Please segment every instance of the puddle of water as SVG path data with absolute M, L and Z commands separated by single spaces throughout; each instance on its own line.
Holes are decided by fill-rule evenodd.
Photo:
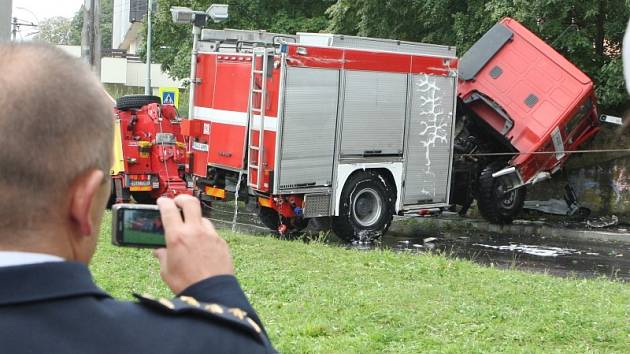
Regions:
M 630 245 L 611 243 L 584 243 L 556 240 L 540 237 L 497 234 L 468 233 L 464 236 L 443 232 L 435 232 L 424 235 L 409 235 L 391 232 L 384 238 L 382 244 L 372 247 L 387 247 L 398 251 L 423 253 L 428 252 L 440 253 L 450 257 L 468 259 L 482 264 L 500 267 L 542 272 L 562 276 L 593 277 L 603 276 L 626 281 L 630 281 Z
M 473 243 L 472 246 L 476 246 L 484 248 L 489 248 L 504 251 L 508 251 L 518 253 L 522 253 L 542 257 L 556 257 L 561 255 L 580 254 L 581 252 L 575 249 L 571 249 L 558 247 L 554 247 L 531 245 L 519 244 L 499 245 L 501 246 L 493 245 L 489 245 L 477 243 Z
M 378 243 L 358 242 L 344 246 L 352 249 L 367 250 L 384 247 L 403 252 L 423 254 L 427 252 L 439 253 L 451 257 L 471 260 L 481 264 L 507 268 L 516 268 L 529 271 L 545 272 L 553 275 L 566 276 L 591 277 L 604 276 L 630 282 L 630 245 L 610 243 L 581 243 L 527 235 L 512 235 L 472 232 L 457 234 L 435 230 L 410 233 L 400 233 L 390 230 Z M 253 210 L 243 208 L 238 215 L 237 222 L 244 226 L 243 231 L 253 233 L 269 233 L 259 221 Z M 217 222 L 222 219 L 227 227 L 231 226 L 233 214 L 233 204 L 213 203 L 213 211 L 210 216 Z

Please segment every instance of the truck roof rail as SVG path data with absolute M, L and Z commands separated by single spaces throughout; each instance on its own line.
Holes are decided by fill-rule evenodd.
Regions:
M 250 50 L 254 47 L 263 46 L 275 47 L 285 43 L 294 43 L 317 46 L 367 50 L 386 51 L 400 53 L 427 55 L 446 57 L 456 57 L 456 47 L 415 42 L 343 35 L 324 33 L 310 33 L 300 32 L 295 35 L 275 33 L 262 30 L 248 30 L 226 29 L 222 30 L 210 29 L 203 29 L 201 33 L 201 41 L 209 43 L 200 45 L 210 51 L 237 51 Z
M 294 43 L 298 41 L 298 36 L 294 35 L 274 33 L 263 30 L 245 30 L 227 29 L 221 30 L 207 29 L 203 29 L 201 35 L 201 41 L 208 41 L 234 43 L 240 42 L 253 43 L 261 45 L 279 45 L 283 43 Z
M 456 57 L 456 47 L 424 43 L 387 39 L 324 33 L 310 33 L 298 32 L 299 44 L 335 47 L 340 47 L 352 49 L 357 49 L 383 51 L 402 53 L 441 56 L 446 57 Z

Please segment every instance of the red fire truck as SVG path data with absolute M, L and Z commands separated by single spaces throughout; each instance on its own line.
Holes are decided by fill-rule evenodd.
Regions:
M 192 119 L 184 122 L 184 133 L 191 138 L 192 156 L 190 163 L 198 195 L 204 200 L 225 199 L 228 193 L 255 197 L 262 222 L 271 229 L 298 230 L 305 227 L 309 219 L 329 220 L 335 233 L 343 239 L 377 238 L 387 230 L 394 214 L 434 214 L 459 203 L 464 212 L 475 198 L 483 215 L 492 222 L 510 222 L 523 205 L 525 187 L 556 171 L 566 158 L 563 148 L 574 148 L 596 132 L 597 121 L 591 80 L 516 21 L 506 19 L 493 28 L 459 62 L 453 47 L 401 41 L 328 34 L 301 33 L 290 35 L 253 31 L 204 29 L 195 49 L 194 104 Z M 539 156 L 530 152 L 556 150 L 555 154 Z M 484 155 L 488 153 L 505 153 L 493 158 Z
M 160 98 L 155 96 L 135 95 L 119 97 L 116 101 L 116 106 L 114 154 L 115 159 L 114 164 L 110 173 L 112 177 L 112 191 L 110 203 L 118 203 L 127 202 L 132 198 L 138 202 L 152 204 L 161 195 L 172 197 L 179 194 L 193 194 L 185 178 L 185 171 L 187 159 L 186 145 L 180 131 L 180 125 L 181 119 L 173 106 L 160 104 Z

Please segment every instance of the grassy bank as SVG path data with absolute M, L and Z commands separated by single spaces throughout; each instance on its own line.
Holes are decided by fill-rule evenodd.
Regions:
M 544 275 L 486 268 L 467 261 L 459 261 L 431 255 L 417 256 L 381 251 L 360 252 L 321 244 L 306 244 L 220 231 L 231 246 L 241 283 L 264 322 L 275 346 L 283 353 L 377 353 L 454 352 L 583 352 L 587 351 L 626 352 L 630 346 L 630 285 L 606 280 L 562 279 Z M 117 297 L 128 298 L 133 291 L 169 296 L 169 292 L 159 278 L 157 263 L 148 250 L 116 248 L 110 244 L 110 215 L 105 219 L 98 251 L 91 266 L 98 285 Z

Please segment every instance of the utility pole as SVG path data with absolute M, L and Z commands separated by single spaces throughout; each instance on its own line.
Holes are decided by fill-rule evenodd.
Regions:
M 11 37 L 12 31 L 12 0 L 0 0 L 0 43 L 9 41 Z
M 148 0 L 147 9 L 147 29 L 146 52 L 146 74 L 145 91 L 145 95 L 152 95 L 151 76 L 151 54 L 152 32 L 152 25 L 151 21 L 152 15 L 152 0 Z
M 100 0 L 84 0 L 84 20 L 81 38 L 82 56 L 85 62 L 89 64 L 96 75 L 100 77 L 101 56 L 100 33 Z
M 13 17 L 12 20 L 12 24 L 11 39 L 12 41 L 16 41 L 17 37 L 17 33 L 19 26 L 17 17 Z

